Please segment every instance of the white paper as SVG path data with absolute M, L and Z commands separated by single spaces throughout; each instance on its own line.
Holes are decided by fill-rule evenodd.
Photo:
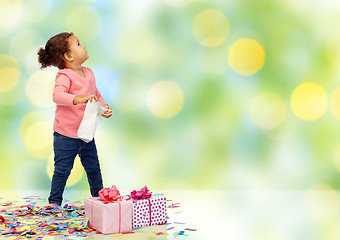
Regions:
M 77 137 L 87 143 L 93 140 L 96 129 L 103 112 L 105 112 L 103 106 L 100 102 L 93 100 L 87 102 L 83 118 L 77 132 Z

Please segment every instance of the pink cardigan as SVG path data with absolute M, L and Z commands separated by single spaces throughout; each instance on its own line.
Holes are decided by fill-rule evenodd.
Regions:
M 57 104 L 55 113 L 55 117 L 54 121 L 53 130 L 58 133 L 68 137 L 77 138 L 77 131 L 83 117 L 86 104 L 82 104 L 74 105 L 73 101 L 76 96 L 95 95 L 97 96 L 99 102 L 104 105 L 107 104 L 97 89 L 96 84 L 95 77 L 91 69 L 85 67 L 81 67 L 86 77 L 82 77 L 71 69 L 67 68 L 61 70 L 57 73 L 53 93 L 53 101 Z

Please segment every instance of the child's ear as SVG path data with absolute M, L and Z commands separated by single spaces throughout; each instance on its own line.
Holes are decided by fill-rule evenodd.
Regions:
M 73 56 L 68 52 L 64 54 L 64 58 L 68 61 L 71 62 L 73 61 Z

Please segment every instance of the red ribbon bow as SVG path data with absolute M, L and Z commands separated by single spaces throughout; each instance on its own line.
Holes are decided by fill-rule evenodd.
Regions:
M 131 192 L 131 196 L 134 200 L 149 199 L 150 199 L 150 198 L 152 194 L 152 192 L 149 192 L 149 191 L 146 186 L 144 187 L 140 190 L 138 191 L 134 190 Z
M 101 201 L 110 202 L 116 201 L 121 199 L 120 193 L 117 189 L 115 185 L 114 185 L 110 188 L 104 188 L 99 191 L 99 197 Z

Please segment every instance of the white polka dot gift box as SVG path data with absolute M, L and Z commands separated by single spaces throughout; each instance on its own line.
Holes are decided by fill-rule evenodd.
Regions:
M 123 199 L 118 191 L 115 185 L 110 188 L 104 188 L 99 191 L 99 198 L 95 197 L 87 198 L 84 200 L 85 206 L 85 217 L 89 219 L 88 226 L 104 234 L 108 234 L 128 232 L 132 231 L 132 203 Z
M 138 191 L 135 190 L 131 192 L 131 200 L 130 200 L 133 204 L 132 227 L 135 228 L 146 226 L 161 224 L 165 224 L 167 222 L 166 201 L 166 197 L 162 194 L 158 194 L 154 195 L 145 187 Z

